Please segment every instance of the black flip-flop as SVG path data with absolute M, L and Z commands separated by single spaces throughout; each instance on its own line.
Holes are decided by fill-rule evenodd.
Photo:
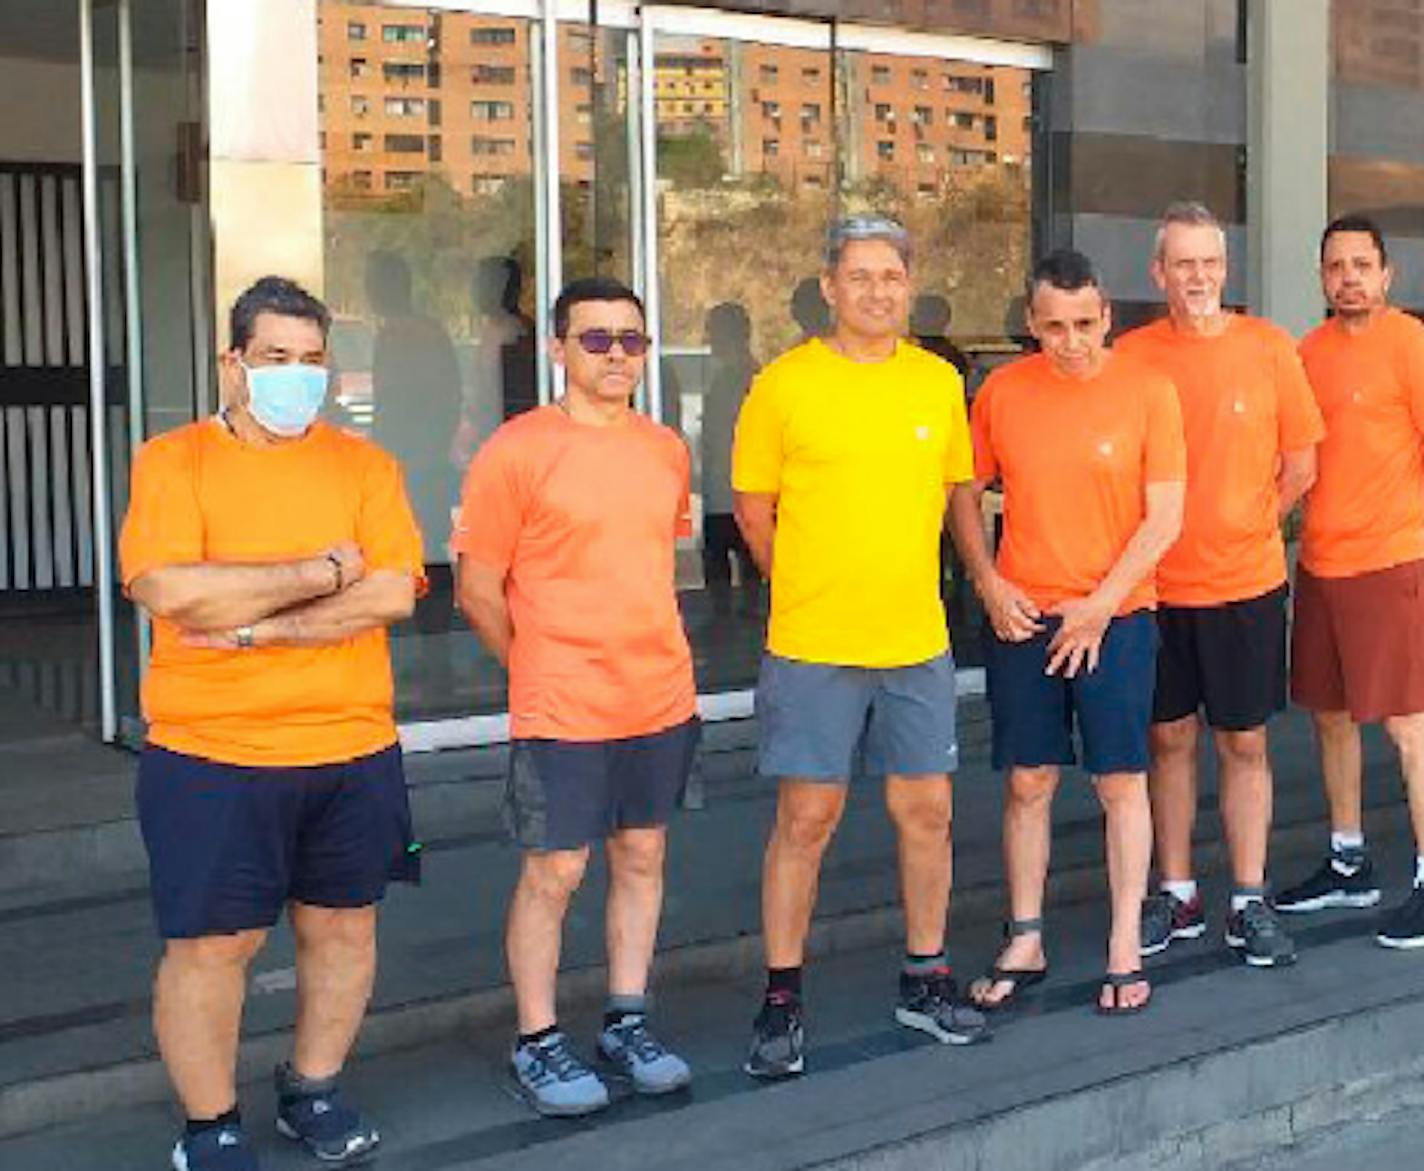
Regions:
M 1106 973 L 1101 987 L 1111 989 L 1111 1006 L 1104 1006 L 1100 998 L 1095 1008 L 1099 1015 L 1116 1017 L 1138 1015 L 1151 1005 L 1153 996 L 1152 987 L 1141 969 L 1132 972 L 1122 973 Z M 1139 1005 L 1122 1005 L 1121 1000 L 1121 989 L 1138 984 L 1146 984 L 1149 992 L 1147 1000 Z
M 1017 1006 L 1024 994 L 1047 979 L 1050 970 L 1046 967 L 1039 969 L 1010 969 L 995 965 L 981 978 L 990 982 L 989 989 L 993 989 L 997 984 L 1004 983 L 1010 985 L 1009 991 L 994 1001 L 971 999 L 971 1003 L 981 1011 L 991 1013 L 1001 1012 Z

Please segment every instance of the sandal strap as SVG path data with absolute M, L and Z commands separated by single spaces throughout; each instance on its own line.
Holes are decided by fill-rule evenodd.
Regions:
M 1124 973 L 1105 973 L 1104 984 L 1116 988 L 1129 987 L 1141 983 L 1149 983 L 1141 968 L 1135 971 Z
M 1042 916 L 1028 919 L 1010 919 L 1005 921 L 1004 932 L 1006 938 L 1014 938 L 1042 933 L 1043 923 Z

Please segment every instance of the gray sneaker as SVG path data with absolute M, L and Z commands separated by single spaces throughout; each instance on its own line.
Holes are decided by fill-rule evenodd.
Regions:
M 1238 912 L 1232 912 L 1228 917 L 1225 935 L 1225 943 L 1240 955 L 1246 964 L 1255 967 L 1285 966 L 1294 963 L 1297 957 L 1294 944 L 1275 912 L 1265 901 L 1252 899 Z
M 959 997 L 955 981 L 945 972 L 923 977 L 902 973 L 899 982 L 899 998 L 894 1014 L 898 1024 L 927 1033 L 943 1043 L 959 1045 L 972 1044 L 989 1038 L 988 1022 L 983 1013 Z
M 685 1061 L 664 1047 L 650 1032 L 642 1015 L 629 1015 L 617 1024 L 606 1027 L 600 1034 L 597 1045 L 600 1057 L 632 1080 L 635 1092 L 647 1095 L 659 1095 L 671 1093 L 686 1087 L 691 1081 L 691 1070 Z
M 607 1088 L 594 1072 L 573 1053 L 564 1034 L 556 1032 L 539 1041 L 516 1045 L 511 1058 L 514 1075 L 522 1092 L 536 1111 L 543 1115 L 565 1117 L 586 1115 L 606 1108 L 610 1101 Z

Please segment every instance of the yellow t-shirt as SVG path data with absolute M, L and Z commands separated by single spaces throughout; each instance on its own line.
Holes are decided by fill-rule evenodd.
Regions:
M 779 656 L 808 662 L 881 668 L 926 662 L 947 650 L 948 638 L 940 591 L 940 543 L 948 485 L 973 479 L 973 460 L 961 377 L 947 361 L 907 343 L 899 343 L 893 358 L 881 363 L 854 363 L 816 338 L 791 350 L 766 367 L 755 380 L 739 415 L 733 453 L 733 487 L 740 492 L 777 496 L 768 650 Z

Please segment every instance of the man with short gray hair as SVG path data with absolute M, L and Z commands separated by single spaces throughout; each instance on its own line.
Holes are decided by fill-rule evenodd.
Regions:
M 1285 331 L 1262 319 L 1223 310 L 1227 262 L 1225 233 L 1211 211 L 1197 202 L 1169 206 L 1157 233 L 1151 275 L 1167 299 L 1168 317 L 1123 336 L 1116 347 L 1167 374 L 1178 389 L 1189 459 L 1183 534 L 1158 565 L 1160 643 L 1154 704 L 1150 780 L 1160 892 L 1145 903 L 1142 954 L 1157 954 L 1176 940 L 1200 937 L 1207 927 L 1192 866 L 1191 841 L 1197 803 L 1197 743 L 1202 715 L 1212 731 L 1219 772 L 1219 803 L 1234 881 L 1224 939 L 1252 967 L 1270 967 L 1293 963 L 1296 949 L 1265 898 L 1265 872 L 1273 796 L 1266 733 L 1267 718 L 1285 707 L 1287 569 L 1279 524 L 1315 479 L 1315 446 L 1325 431 L 1293 342 Z
M 908 939 L 895 1019 L 947 1043 L 966 1044 L 986 1036 L 984 1016 L 961 1002 L 945 956 L 944 939 L 951 883 L 951 771 L 956 764 L 954 668 L 939 587 L 939 544 L 948 496 L 974 476 L 962 381 L 950 364 L 904 340 L 910 301 L 910 244 L 903 226 L 881 217 L 857 217 L 836 223 L 829 235 L 821 287 L 834 319 L 829 336 L 806 340 L 766 367 L 753 384 L 739 417 L 732 461 L 736 515 L 754 559 L 771 582 L 770 623 L 755 705 L 760 724 L 759 770 L 780 782 L 777 816 L 764 859 L 763 911 L 768 984 L 745 1069 L 756 1078 L 779 1078 L 802 1072 L 801 971 L 823 854 L 843 813 L 852 772 L 885 775 L 888 808 L 898 834 Z

